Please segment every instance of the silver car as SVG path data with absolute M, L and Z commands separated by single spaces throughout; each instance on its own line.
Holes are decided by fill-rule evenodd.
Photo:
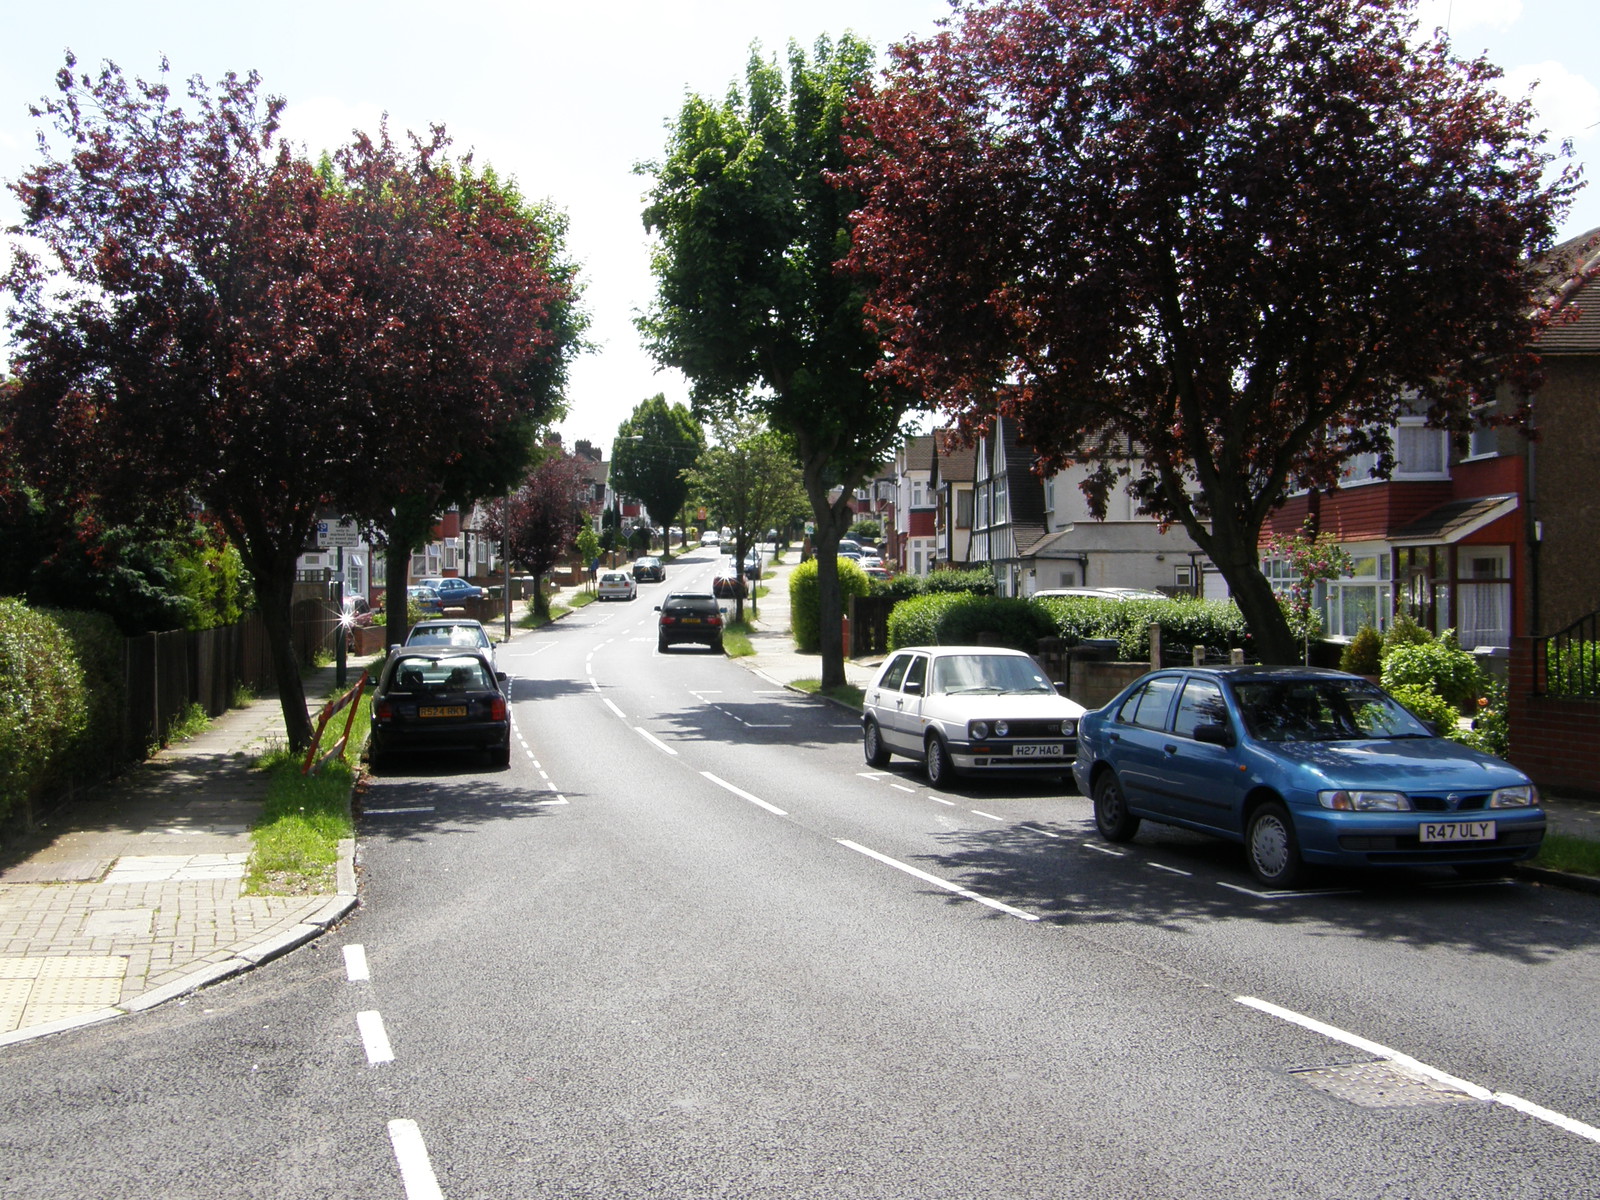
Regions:
M 863 717 L 864 756 L 869 765 L 883 768 L 895 753 L 923 760 L 928 782 L 937 788 L 962 773 L 1046 773 L 1061 776 L 1070 770 L 1076 753 L 1078 722 L 1084 707 L 1058 693 L 1036 662 L 1023 652 L 993 647 L 945 646 L 901 649 L 889 657 L 865 693 Z

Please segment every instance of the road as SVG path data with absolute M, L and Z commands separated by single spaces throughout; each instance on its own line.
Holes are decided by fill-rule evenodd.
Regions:
M 0 1057 L 0 1196 L 53 1197 L 952 1197 L 1574 1197 L 1594 1195 L 1600 1164 L 1592 1029 L 1599 969 L 1596 899 L 1520 883 L 1466 884 L 1425 873 L 1290 894 L 1261 894 L 1235 848 L 1159 830 L 1117 849 L 1096 840 L 1087 801 L 1049 785 L 985 785 L 930 792 L 910 762 L 867 770 L 850 713 L 797 695 L 698 647 L 657 654 L 652 606 L 668 589 L 709 580 L 710 559 L 681 561 L 632 603 L 597 604 L 501 650 L 514 682 L 517 752 L 505 773 L 472 759 L 416 759 L 374 780 L 361 797 L 362 910 L 326 938 L 246 976 L 144 1015 L 13 1048 Z

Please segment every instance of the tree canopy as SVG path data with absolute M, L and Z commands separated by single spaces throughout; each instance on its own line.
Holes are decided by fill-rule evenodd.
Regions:
M 836 43 L 819 39 L 811 57 L 791 43 L 786 71 L 752 51 L 743 81 L 718 102 L 690 94 L 671 126 L 665 157 L 638 169 L 654 179 L 643 221 L 658 239 L 652 260 L 657 299 L 640 324 L 654 357 L 688 376 L 697 412 L 726 416 L 752 410 L 795 442 L 816 527 L 822 621 L 823 685 L 844 682 L 835 551 L 848 522 L 851 491 L 894 447 L 910 396 L 894 379 L 871 374 L 881 354 L 863 319 L 864 290 L 837 266 L 849 248 L 849 215 L 859 202 L 854 192 L 833 183 L 846 164 L 841 138 L 848 104 L 869 82 L 874 56 L 866 43 L 846 34 Z
M 314 164 L 275 137 L 283 100 L 259 95 L 259 78 L 228 75 L 214 88 L 192 78 L 182 102 L 165 80 L 129 80 L 113 63 L 80 77 L 69 54 L 54 95 L 35 110 L 54 130 L 41 136 L 42 162 L 13 186 L 25 212 L 21 228 L 42 251 L 18 253 L 9 275 L 17 386 L 4 422 L 38 487 L 93 512 L 181 517 L 196 499 L 221 523 L 255 580 L 291 746 L 302 747 L 311 733 L 288 624 L 295 562 L 324 508 L 375 517 L 401 492 L 433 487 L 443 466 L 536 413 L 561 373 L 575 302 L 573 280 L 556 266 L 549 231 L 490 180 L 449 163 L 442 128 L 400 150 L 381 130 Z
M 641 500 L 650 515 L 651 521 L 665 529 L 678 516 L 690 491 L 684 473 L 695 463 L 706 443 L 700 424 L 683 404 L 669 405 L 661 393 L 638 404 L 628 419 L 620 423 L 612 452 L 611 481 L 615 492 Z
M 528 471 L 512 496 L 490 506 L 484 531 L 501 542 L 510 561 L 535 576 L 534 612 L 547 617 L 549 610 L 542 576 L 557 565 L 585 524 L 589 482 L 583 460 L 552 445 L 538 463 Z
M 1578 181 L 1571 168 L 1542 184 L 1551 156 L 1527 102 L 1503 98 L 1490 63 L 1456 61 L 1444 40 L 1413 41 L 1409 0 L 1002 0 L 966 4 L 940 35 L 898 48 L 887 85 L 862 102 L 853 183 L 870 197 L 856 218 L 853 266 L 876 280 L 869 313 L 884 343 L 887 376 L 923 391 L 974 428 L 996 411 L 1012 417 L 1045 466 L 1096 463 L 1085 492 L 1099 512 L 1129 444 L 1138 456 L 1126 482 L 1147 513 L 1182 525 L 1224 574 L 1268 661 L 1293 661 L 1294 643 L 1257 560 L 1262 525 L 1290 489 L 1336 487 L 1344 461 L 1366 451 L 1391 461 L 1390 429 L 1404 402 L 1458 433 L 1504 380 L 1526 388 L 1535 378 L 1536 266 Z

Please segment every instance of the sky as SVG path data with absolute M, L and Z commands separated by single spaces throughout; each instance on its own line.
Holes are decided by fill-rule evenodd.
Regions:
M 460 149 L 516 178 L 525 195 L 548 198 L 570 215 L 569 251 L 582 265 L 596 351 L 574 364 L 568 393 L 569 415 L 558 426 L 570 444 L 581 437 L 607 446 L 636 404 L 660 391 L 671 401 L 687 401 L 687 383 L 674 372 L 660 372 L 639 344 L 633 321 L 653 299 L 648 237 L 639 218 L 649 181 L 633 168 L 662 154 L 668 125 L 689 92 L 720 97 L 742 73 L 754 43 L 767 55 L 850 30 L 881 50 L 909 35 L 929 35 L 950 9 L 945 0 L 457 0 L 446 5 L 403 0 L 280 0 L 276 3 L 51 0 L 52 4 L 9 4 L 0 35 L 0 178 L 10 183 L 37 159 L 36 125 L 27 108 L 48 92 L 69 48 L 84 71 L 109 58 L 130 75 L 154 76 L 164 55 L 176 80 L 257 71 L 266 91 L 287 99 L 283 133 L 315 152 L 345 142 L 354 128 L 374 129 L 385 113 L 394 132 L 443 123 Z M 1425 0 L 1418 14 L 1427 27 L 1446 26 L 1461 57 L 1482 53 L 1507 71 L 1506 85 L 1519 96 L 1533 80 L 1541 121 L 1557 141 L 1570 138 L 1589 179 L 1600 173 L 1600 67 L 1590 52 L 1597 27 L 1592 0 Z M 1563 227 L 1563 237 L 1600 227 L 1600 183 L 1581 192 Z M 0 200 L 0 226 L 15 223 L 19 211 L 9 191 Z

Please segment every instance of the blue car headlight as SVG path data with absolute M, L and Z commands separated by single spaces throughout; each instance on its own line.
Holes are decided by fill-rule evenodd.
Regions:
M 1401 792 L 1345 789 L 1319 791 L 1318 801 L 1323 807 L 1337 811 L 1360 812 L 1399 812 L 1412 811 L 1412 805 L 1407 795 Z
M 1497 809 L 1535 806 L 1538 802 L 1537 788 L 1530 784 L 1498 788 L 1490 797 L 1488 807 Z

